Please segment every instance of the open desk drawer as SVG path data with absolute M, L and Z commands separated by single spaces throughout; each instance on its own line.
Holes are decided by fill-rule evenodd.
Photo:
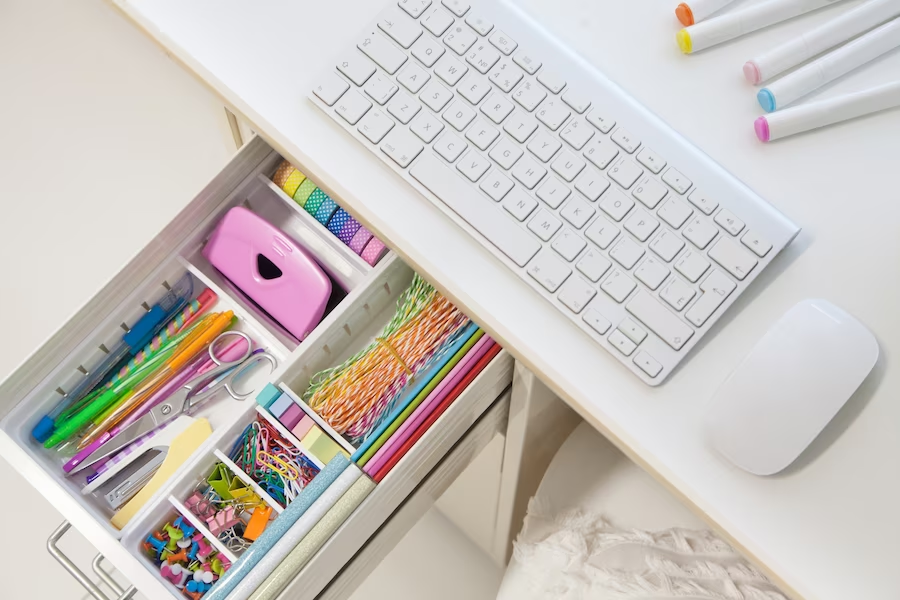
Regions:
M 182 597 L 162 579 L 140 548 L 141 537 L 173 508 L 168 497 L 181 495 L 230 443 L 255 414 L 255 402 L 216 398 L 194 416 L 208 419 L 213 433 L 120 531 L 109 522 L 112 515 L 100 496 L 82 495 L 80 482 L 64 478 L 59 459 L 31 438 L 30 432 L 38 420 L 102 360 L 104 354 L 168 287 L 186 272 L 193 276 L 195 297 L 207 287 L 219 295 L 215 310 L 232 310 L 239 319 L 238 327 L 276 358 L 279 366 L 270 374 L 257 372 L 252 380 L 257 391 L 268 381 L 302 394 L 313 372 L 339 363 L 372 340 L 391 317 L 398 297 L 411 281 L 414 273 L 391 253 L 371 268 L 269 180 L 282 157 L 258 137 L 247 144 L 194 200 L 104 288 L 0 386 L 0 451 L 144 596 L 152 600 L 165 600 Z M 364 545 L 393 517 L 413 491 L 430 481 L 444 481 L 460 460 L 441 461 L 464 437 L 469 447 L 486 444 L 504 409 L 496 401 L 511 383 L 513 358 L 501 351 L 359 507 L 310 562 L 283 598 L 313 598 L 329 585 L 354 556 L 365 556 Z M 333 279 L 334 289 L 325 318 L 302 343 L 261 313 L 202 256 L 201 248 L 226 210 L 241 205 L 257 213 L 309 250 Z M 465 437 L 477 422 L 478 435 Z M 455 449 L 455 455 L 475 456 Z M 358 566 L 352 572 L 368 572 Z

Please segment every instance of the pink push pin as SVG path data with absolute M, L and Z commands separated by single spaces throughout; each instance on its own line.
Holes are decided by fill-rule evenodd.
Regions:
M 197 556 L 200 560 L 204 560 L 210 556 L 214 550 L 212 546 L 204 539 L 202 535 L 198 534 L 193 540 L 198 543 L 198 548 Z

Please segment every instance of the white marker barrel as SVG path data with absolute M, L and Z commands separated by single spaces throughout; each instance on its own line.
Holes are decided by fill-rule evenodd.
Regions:
M 842 0 L 769 0 L 740 10 L 728 13 L 683 29 L 677 33 L 677 40 L 682 50 L 686 53 L 696 52 L 741 36 L 748 33 L 840 1 Z
M 750 83 L 758 84 L 794 67 L 831 48 L 847 41 L 876 26 L 900 15 L 900 0 L 868 0 L 868 1 L 818 27 L 747 62 L 744 67 L 744 75 Z
M 900 18 L 897 18 L 846 44 L 828 54 L 767 86 L 758 93 L 758 100 L 765 111 L 771 112 L 788 105 L 818 88 L 891 50 L 900 46 Z
M 830 99 L 801 105 L 758 118 L 755 123 L 756 133 L 760 140 L 766 142 L 891 108 L 900 106 L 900 80 L 891 83 Z

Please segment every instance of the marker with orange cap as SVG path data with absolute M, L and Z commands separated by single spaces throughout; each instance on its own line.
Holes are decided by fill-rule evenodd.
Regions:
M 684 26 L 690 26 L 706 19 L 726 6 L 735 1 L 733 0 L 692 0 L 690 3 L 684 2 L 678 5 L 675 11 L 677 17 Z

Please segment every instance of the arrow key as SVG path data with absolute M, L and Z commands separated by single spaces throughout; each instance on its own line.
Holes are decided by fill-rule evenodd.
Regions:
M 737 244 L 725 238 L 720 238 L 709 252 L 709 257 L 724 268 L 735 277 L 739 280 L 744 280 L 758 263 L 757 259 L 750 253 Z

